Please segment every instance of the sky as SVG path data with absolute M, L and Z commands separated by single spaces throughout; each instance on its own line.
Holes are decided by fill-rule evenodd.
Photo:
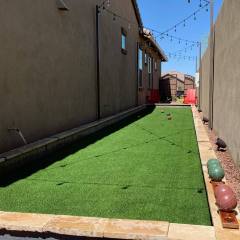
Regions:
M 137 0 L 140 10 L 144 26 L 151 29 L 156 30 L 161 33 L 170 28 L 175 26 L 178 23 L 199 9 L 200 1 L 202 2 L 202 6 L 205 5 L 205 0 L 191 0 L 189 4 L 187 0 Z M 195 47 L 190 48 L 192 44 L 181 41 L 172 39 L 166 35 L 164 39 L 156 38 L 159 44 L 166 54 L 172 53 L 168 62 L 163 64 L 163 72 L 166 72 L 170 70 L 176 70 L 186 74 L 195 75 L 196 69 L 196 57 L 199 56 L 199 48 Z M 193 17 L 184 24 L 183 24 L 169 32 L 169 34 L 180 38 L 192 41 L 202 42 L 203 52 L 207 46 L 207 42 L 210 26 L 210 10 L 203 9 L 198 13 L 196 15 L 196 21 Z M 216 19 L 224 0 L 215 0 L 214 5 L 214 18 Z M 155 36 L 160 35 L 155 32 Z M 178 50 L 182 50 L 180 55 Z

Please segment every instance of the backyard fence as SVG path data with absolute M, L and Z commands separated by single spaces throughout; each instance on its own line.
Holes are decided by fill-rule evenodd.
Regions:
M 240 143 L 239 139 L 240 133 L 240 96 L 239 92 L 240 88 L 240 30 L 239 26 L 240 18 L 239 12 L 240 6 L 240 1 L 236 0 L 225 0 L 220 13 L 215 24 L 214 51 L 214 78 L 213 101 L 213 128 L 219 137 L 223 139 L 227 142 L 230 151 L 235 162 L 240 166 Z M 200 88 L 200 106 L 205 117 L 209 118 L 209 92 L 210 50 L 208 46 L 202 58 L 201 67 L 202 74 Z

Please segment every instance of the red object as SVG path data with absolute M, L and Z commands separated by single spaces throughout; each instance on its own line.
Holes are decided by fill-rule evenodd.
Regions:
M 188 89 L 186 95 L 184 97 L 184 104 L 190 104 L 195 105 L 197 102 L 196 89 Z
M 151 90 L 150 95 L 148 98 L 148 102 L 151 103 L 159 103 L 160 101 L 160 97 L 159 90 L 153 90 L 155 89 Z
M 232 189 L 228 186 L 224 184 L 217 186 L 214 191 L 215 196 L 217 199 L 220 195 L 225 194 L 233 194 L 234 196 L 234 193 Z
M 223 194 L 219 194 L 218 198 L 216 199 L 216 203 L 219 208 L 219 210 L 226 211 L 224 212 L 229 212 L 233 210 L 237 207 L 237 200 L 235 194 L 227 193 L 229 194 L 225 193 L 221 193 Z

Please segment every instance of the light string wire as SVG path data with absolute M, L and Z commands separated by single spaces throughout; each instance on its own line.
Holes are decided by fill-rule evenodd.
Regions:
M 168 34 L 168 32 L 174 29 L 194 16 L 195 17 L 198 12 L 207 7 L 210 3 L 210 2 L 206 0 L 201 0 L 206 2 L 206 4 L 180 22 L 174 25 L 174 27 L 170 28 L 167 30 L 163 32 L 150 28 L 145 28 L 150 31 L 155 41 L 157 42 L 157 38 L 162 35 L 166 38 L 170 38 L 171 41 L 176 40 L 180 41 L 178 43 L 185 42 L 187 46 L 189 43 L 193 43 L 189 46 L 184 48 L 168 54 L 171 59 L 171 56 L 175 56 L 177 53 L 181 53 L 182 51 L 186 52 L 190 47 L 191 51 L 193 47 L 199 47 L 200 43 L 200 42 L 187 39 L 185 39 Z M 139 25 L 132 21 L 116 13 L 109 9 L 110 4 L 110 0 L 104 0 L 100 6 L 99 4 L 99 12 L 100 14 L 102 9 L 103 10 L 108 13 L 112 15 L 115 22 L 117 18 L 118 18 L 122 20 L 127 23 L 128 23 L 128 26 L 129 30 L 132 26 L 136 26 L 138 30 L 141 30 L 143 26 L 141 28 Z M 191 56 L 184 55 L 182 59 L 195 59 L 195 57 Z M 154 33 L 158 33 L 158 36 L 155 36 Z M 107 8 L 106 5 L 105 5 L 107 2 Z

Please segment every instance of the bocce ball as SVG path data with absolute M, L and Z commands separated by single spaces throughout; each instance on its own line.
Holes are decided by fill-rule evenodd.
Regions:
M 208 173 L 211 173 L 209 172 L 216 168 L 220 168 L 218 167 L 222 168 L 221 164 L 216 162 L 217 163 L 212 163 L 208 168 Z
M 207 163 L 207 165 L 208 169 L 211 165 L 219 164 L 220 166 L 220 161 L 217 159 L 209 159 Z
M 220 195 L 225 194 L 234 194 L 233 190 L 229 186 L 225 184 L 220 184 L 222 185 L 218 185 L 215 189 L 214 192 L 216 200 Z
M 226 212 L 234 210 L 237 206 L 237 200 L 235 194 L 230 193 L 226 194 L 228 193 L 223 193 L 221 194 L 220 194 L 216 200 L 216 203 L 219 209 L 219 210 L 226 211 Z
M 214 181 L 220 182 L 224 177 L 225 176 L 223 168 L 220 166 L 216 166 L 215 168 L 209 169 L 209 177 Z

